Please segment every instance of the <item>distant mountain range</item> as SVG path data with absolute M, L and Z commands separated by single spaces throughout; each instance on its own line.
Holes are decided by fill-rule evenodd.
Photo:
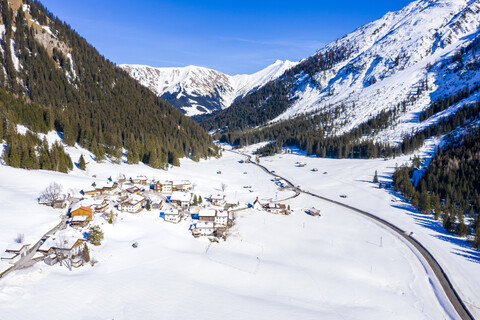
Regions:
M 296 62 L 278 60 L 264 69 L 252 74 L 246 74 L 231 76 L 212 69 L 195 66 L 189 66 L 181 68 L 157 68 L 141 65 L 120 65 L 120 67 L 126 71 L 143 85 L 168 102 L 189 116 L 193 116 L 207 114 L 217 110 L 221 110 L 229 107 L 235 100 L 244 96 L 250 92 L 279 77 L 287 70 L 297 64 Z

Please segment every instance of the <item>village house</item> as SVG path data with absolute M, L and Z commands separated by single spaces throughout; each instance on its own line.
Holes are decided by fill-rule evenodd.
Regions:
M 170 197 L 170 201 L 174 203 L 179 206 L 184 208 L 189 207 L 192 200 L 192 194 L 188 192 L 178 191 L 174 191 Z
M 285 204 L 273 203 L 268 203 L 270 204 L 266 204 L 264 208 L 268 212 L 276 214 L 280 214 L 289 215 L 290 213 L 287 209 L 286 205 Z
M 190 181 L 186 180 L 181 180 L 179 181 L 174 181 L 172 187 L 173 191 L 188 191 L 191 189 L 191 185 Z
M 123 174 L 119 174 L 119 176 L 117 178 L 117 182 L 120 183 L 125 183 L 126 181 L 126 176 Z
M 135 186 L 131 187 L 125 190 L 129 193 L 132 194 L 138 194 L 142 191 L 139 187 Z
M 209 199 L 212 205 L 224 207 L 226 204 L 225 195 L 222 195 L 219 194 L 215 195 L 211 195 Z
M 100 191 L 94 188 L 89 188 L 91 189 L 84 189 L 80 192 L 86 197 L 94 197 L 100 195 Z
M 147 185 L 148 181 L 147 177 L 143 175 L 138 176 L 133 178 L 130 178 L 130 180 L 132 184 L 136 184 Z
M 192 219 L 199 219 L 199 217 L 200 207 L 196 206 L 191 206 L 193 207 L 188 208 L 188 212 L 190 215 Z
M 217 210 L 214 221 L 216 225 L 228 226 L 229 216 L 230 215 L 229 211 L 219 211 Z
M 215 230 L 215 222 L 205 221 L 203 222 L 198 222 L 193 225 L 191 229 L 192 233 L 195 237 L 202 236 L 208 236 L 213 235 L 213 234 Z
M 311 207 L 311 208 L 305 210 L 306 213 L 312 216 L 320 216 L 320 209 L 316 209 L 315 207 Z
M 91 220 L 91 217 L 87 215 L 78 215 L 71 218 L 70 225 L 73 227 L 84 227 L 88 225 Z
M 119 192 L 118 185 L 117 183 L 112 183 L 112 184 L 104 186 L 100 188 L 97 188 L 101 195 L 114 195 Z
M 229 219 L 230 215 L 229 211 L 225 211 L 216 209 L 204 208 L 206 209 L 200 209 L 197 214 L 198 216 L 198 220 L 202 222 L 213 222 L 217 225 L 227 226 L 228 224 Z M 192 217 L 193 219 L 193 215 L 192 213 Z
M 49 206 L 53 206 L 53 208 L 62 209 L 62 208 L 66 208 L 67 204 L 67 203 L 70 199 L 70 194 L 61 194 L 57 197 L 58 198 L 54 200 L 50 197 L 42 194 L 38 200 L 39 204 Z
M 217 213 L 217 210 L 213 209 L 205 208 L 201 208 L 198 213 L 198 217 L 199 221 L 204 221 L 215 222 L 215 217 Z
M 144 203 L 144 197 L 135 194 L 131 196 L 126 200 L 118 205 L 118 209 L 121 211 L 125 211 L 131 213 L 135 213 L 141 210 Z
M 164 213 L 164 217 L 165 221 L 174 223 L 178 223 L 180 221 L 181 217 L 181 215 L 180 210 L 172 208 L 168 208 L 162 213 Z
M 264 209 L 264 207 L 259 201 L 258 196 L 255 201 L 254 201 L 252 206 L 255 210 L 259 210 L 259 211 Z
M 5 261 L 12 264 L 16 263 L 18 261 L 25 256 L 29 254 L 30 250 L 30 246 L 29 244 L 17 243 L 13 243 L 8 246 L 1 258 L 1 260 Z
M 154 188 L 155 192 L 159 192 L 161 193 L 168 194 L 172 193 L 173 189 L 173 181 L 156 181 L 154 184 Z
M 86 240 L 77 236 L 73 234 L 69 234 L 66 232 L 60 232 L 60 233 L 50 237 L 41 245 L 38 251 L 46 255 L 49 261 L 44 261 L 48 264 L 54 259 L 53 254 L 63 259 L 70 259 L 78 255 L 82 252 L 84 244 Z
M 95 213 L 104 213 L 108 210 L 109 206 L 109 201 L 106 199 L 96 199 L 92 204 L 93 210 L 94 208 Z
M 155 210 L 158 210 L 162 209 L 163 205 L 163 200 L 155 199 L 151 199 L 151 208 Z
M 76 216 L 89 216 L 90 218 L 91 219 L 93 215 L 93 209 L 87 206 L 84 206 L 80 204 L 75 204 L 71 209 L 71 216 L 72 218 Z
M 1 261 L 4 261 L 11 264 L 14 264 L 20 260 L 20 255 L 18 254 L 7 252 L 5 251 L 0 258 Z

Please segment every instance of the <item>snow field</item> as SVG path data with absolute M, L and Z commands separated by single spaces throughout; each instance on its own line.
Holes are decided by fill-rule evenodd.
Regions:
M 392 190 L 379 189 L 377 184 L 371 183 L 376 169 L 381 184 L 389 183 L 396 165 L 411 164 L 410 156 L 404 156 L 386 161 L 382 159 L 365 160 L 351 159 L 325 159 L 305 156 L 303 153 L 295 151 L 291 154 L 281 154 L 271 157 L 261 159 L 261 164 L 283 176 L 296 184 L 300 184 L 303 189 L 350 205 L 374 214 L 394 224 L 409 233 L 427 248 L 433 254 L 447 274 L 471 312 L 476 316 L 480 316 L 480 296 L 478 292 L 480 285 L 480 279 L 477 275 L 480 261 L 480 254 L 469 245 L 464 239 L 448 233 L 443 229 L 441 221 L 435 221 L 432 216 L 420 214 L 397 194 L 393 194 Z M 435 138 L 427 141 L 424 147 L 416 154 L 422 157 L 430 158 L 441 140 Z M 298 160 L 307 163 L 307 167 L 301 168 L 294 166 Z M 256 150 L 255 146 L 251 146 L 243 150 L 249 152 Z M 340 194 L 347 194 L 347 199 L 340 198 Z M 311 172 L 313 167 L 318 168 L 318 172 Z
M 93 223 L 100 225 L 106 236 L 100 247 L 91 246 L 90 256 L 99 262 L 93 267 L 88 265 L 71 271 L 57 265 L 52 267 L 39 263 L 29 269 L 15 271 L 0 281 L 0 314 L 8 319 L 27 319 L 47 316 L 52 319 L 130 319 L 134 318 L 153 319 L 229 318 L 234 319 L 289 319 L 301 317 L 305 319 L 432 319 L 447 318 L 448 314 L 436 298 L 427 274 L 413 252 L 389 231 L 354 213 L 317 199 L 301 195 L 285 202 L 295 211 L 291 216 L 274 215 L 249 209 L 240 212 L 227 242 L 211 243 L 205 238 L 194 239 L 188 231 L 189 221 L 171 224 L 159 219 L 158 210 L 136 214 L 120 213 L 112 226 L 98 216 Z M 279 191 L 267 174 L 252 165 L 238 163 L 244 157 L 225 151 L 223 158 L 195 162 L 183 159 L 180 167 L 165 171 L 155 170 L 147 166 L 89 162 L 87 173 L 76 169 L 68 175 L 49 172 L 21 170 L 0 166 L 1 188 L 11 190 L 11 201 L 29 202 L 33 211 L 41 207 L 36 204 L 37 193 L 52 181 L 74 188 L 88 187 L 93 181 L 101 182 L 122 172 L 128 177 L 142 174 L 159 179 L 187 179 L 196 184 L 195 193 L 203 195 L 218 193 L 221 181 L 227 184 L 227 198 L 252 203 L 256 196 L 281 199 L 293 195 L 291 191 Z M 40 236 L 44 229 L 24 219 L 23 206 L 12 206 L 12 210 L 0 214 L 2 231 L 10 229 L 7 224 L 16 223 L 26 235 Z M 35 212 L 39 217 L 56 225 L 60 211 L 44 208 Z M 311 217 L 300 209 L 313 206 L 321 209 L 322 217 Z M 279 171 L 287 171 L 291 162 L 282 162 L 283 157 L 277 162 Z M 1 245 L 11 242 L 12 235 L 0 232 Z M 85 149 L 68 149 L 75 161 Z M 252 185 L 253 193 L 243 188 L 245 184 Z M 130 247 L 133 242 L 139 242 L 138 249 Z M 4 194 L 0 192 L 0 200 L 8 201 Z M 309 180 L 300 182 L 307 186 Z M 303 177 L 296 172 L 295 178 Z

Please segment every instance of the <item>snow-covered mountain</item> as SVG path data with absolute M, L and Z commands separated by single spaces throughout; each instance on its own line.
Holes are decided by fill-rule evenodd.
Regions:
M 379 19 L 363 26 L 351 33 L 331 43 L 281 76 L 277 82 L 288 88 L 288 106 L 270 111 L 269 121 L 273 122 L 282 121 L 306 113 L 316 114 L 329 112 L 340 106 L 343 112 L 334 119 L 335 134 L 341 134 L 365 122 L 381 112 L 405 103 L 402 113 L 388 128 L 379 134 L 378 139 L 396 141 L 405 134 L 430 123 L 428 118 L 424 123 L 418 123 L 418 114 L 437 98 L 450 95 L 467 87 L 471 89 L 480 82 L 480 38 L 479 34 L 480 18 L 480 0 L 417 0 L 396 12 L 389 12 Z M 254 100 L 255 91 L 247 97 L 238 101 L 230 108 L 219 114 L 211 123 L 217 122 L 219 128 L 226 124 L 220 119 L 229 119 L 230 127 L 237 108 L 256 114 L 263 112 L 262 106 L 266 105 L 268 101 L 262 96 Z M 467 98 L 471 101 L 477 100 L 480 95 L 476 91 Z M 452 112 L 466 101 L 463 101 L 445 112 Z M 248 109 L 246 105 L 252 105 L 251 101 L 258 101 L 257 105 Z M 262 123 L 251 123 L 255 126 Z
M 296 65 L 296 62 L 278 60 L 264 69 L 252 74 L 244 74 L 232 76 L 225 74 L 215 70 L 196 66 L 189 66 L 181 68 L 158 68 L 142 65 L 119 65 L 143 85 L 179 109 L 184 111 L 189 116 L 199 115 L 209 113 L 215 110 L 223 109 L 229 107 L 235 99 L 244 96 L 253 90 L 260 87 L 264 84 L 279 77 L 288 69 Z

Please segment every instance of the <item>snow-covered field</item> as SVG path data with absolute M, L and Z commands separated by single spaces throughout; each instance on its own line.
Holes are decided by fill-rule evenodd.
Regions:
M 441 221 L 435 221 L 432 216 L 420 214 L 397 194 L 391 190 L 379 189 L 378 184 L 371 183 L 376 169 L 381 183 L 392 183 L 391 178 L 396 165 L 411 164 L 410 156 L 397 157 L 386 161 L 382 159 L 370 160 L 344 159 L 324 159 L 306 156 L 293 149 L 293 153 L 283 154 L 261 159 L 261 164 L 281 175 L 305 190 L 342 202 L 374 214 L 394 224 L 409 233 L 413 232 L 412 236 L 421 242 L 434 255 L 446 272 L 472 313 L 480 318 L 480 278 L 478 274 L 480 270 L 480 252 L 474 249 L 462 238 L 446 232 L 442 226 Z M 431 138 L 417 154 L 422 157 L 430 157 L 439 141 Z M 306 162 L 306 166 L 302 168 L 295 165 L 297 161 Z M 243 151 L 252 152 L 257 146 L 250 146 Z M 348 195 L 346 199 L 340 198 L 342 194 Z M 318 168 L 317 172 L 310 171 L 314 168 Z
M 393 319 L 439 319 L 451 317 L 451 308 L 420 261 L 407 245 L 389 231 L 361 216 L 320 200 L 302 195 L 286 202 L 295 211 L 289 216 L 274 215 L 250 209 L 240 212 L 227 242 L 211 243 L 205 238 L 194 239 L 188 230 L 189 223 L 169 224 L 159 218 L 158 211 L 144 211 L 138 214 L 121 213 L 112 226 L 100 218 L 95 219 L 105 233 L 105 239 L 99 247 L 91 247 L 91 256 L 99 261 L 93 268 L 89 265 L 71 271 L 58 265 L 51 267 L 41 262 L 30 268 L 14 272 L 0 280 L 0 319 L 15 319 L 49 318 L 54 319 L 188 319 L 194 318 L 273 319 Z M 219 192 L 221 182 L 227 184 L 226 194 L 230 201 L 253 202 L 256 196 L 262 199 L 282 199 L 292 195 L 291 191 L 279 191 L 268 175 L 253 165 L 238 163 L 244 157 L 224 151 L 223 158 L 195 162 L 183 159 L 179 168 L 161 171 L 142 165 L 119 165 L 89 161 L 86 173 L 76 169 L 68 175 L 41 171 L 29 171 L 0 166 L 0 200 L 3 204 L 0 216 L 0 250 L 5 249 L 18 232 L 24 233 L 27 241 L 33 243 L 59 221 L 61 211 L 39 206 L 36 202 L 39 193 L 52 181 L 60 183 L 66 188 L 86 188 L 94 181 L 100 183 L 123 172 L 127 177 L 143 174 L 149 178 L 164 179 L 188 179 L 197 185 L 194 192 L 203 196 Z M 346 200 L 373 210 L 372 205 L 386 210 L 384 215 L 399 223 L 409 223 L 421 240 L 431 238 L 426 229 L 415 225 L 415 214 L 403 209 L 392 209 L 388 194 L 370 185 L 372 168 L 388 168 L 388 162 L 308 159 L 297 155 L 280 155 L 263 162 L 306 187 L 334 197 L 340 192 L 349 194 Z M 427 244 L 440 252 L 439 258 L 454 260 L 448 267 L 449 272 L 467 272 L 454 280 L 465 287 L 465 294 L 478 287 L 473 272 L 478 265 L 473 258 L 451 254 L 449 248 L 455 244 L 433 239 Z M 321 209 L 321 217 L 310 217 L 301 209 L 313 206 Z M 295 159 L 306 159 L 309 165 L 305 168 L 294 168 Z M 329 175 L 309 172 L 314 160 L 320 171 L 327 169 Z M 85 150 L 68 148 L 74 160 Z M 254 192 L 249 192 L 243 185 L 251 185 Z M 139 242 L 139 248 L 132 248 L 132 242 Z M 470 278 L 471 288 L 463 283 Z M 472 295 L 472 304 L 479 301 Z

